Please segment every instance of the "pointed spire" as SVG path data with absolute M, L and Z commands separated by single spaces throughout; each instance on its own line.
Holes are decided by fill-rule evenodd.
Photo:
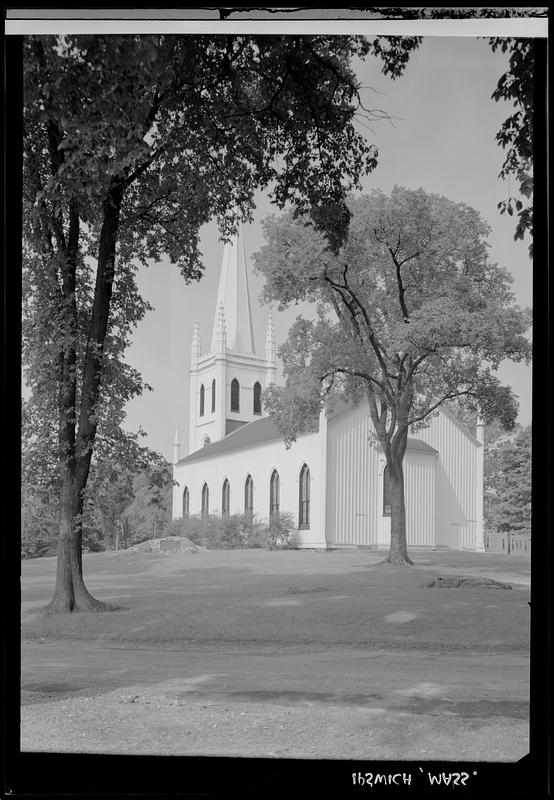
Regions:
M 275 345 L 275 330 L 272 316 L 270 312 L 268 319 L 266 331 L 265 350 L 266 360 L 274 365 L 276 356 Z
M 173 448 L 173 463 L 176 464 L 180 459 L 180 449 L 179 436 L 178 429 L 176 428 L 174 441 Z
M 226 349 L 226 329 L 224 308 L 223 305 L 219 305 L 216 316 L 215 335 L 215 352 L 224 353 Z
M 191 354 L 191 364 L 196 364 L 201 354 L 201 343 L 200 336 L 199 325 L 198 321 L 195 321 L 194 324 L 192 341 Z
M 238 232 L 224 247 L 216 305 L 217 309 L 212 332 L 211 352 L 217 352 L 217 331 L 219 307 L 223 307 L 226 326 L 227 340 L 227 346 L 229 350 L 252 354 L 255 353 L 254 341 L 244 243 L 243 232 L 241 222 Z

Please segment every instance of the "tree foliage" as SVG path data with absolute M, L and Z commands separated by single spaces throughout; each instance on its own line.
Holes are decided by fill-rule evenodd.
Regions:
M 141 463 L 128 463 L 113 461 L 98 467 L 93 463 L 86 490 L 81 523 L 84 549 L 93 552 L 123 549 L 146 540 L 163 536 L 171 521 L 172 481 L 171 466 L 155 454 L 150 454 L 149 458 Z M 59 523 L 59 493 L 23 481 L 22 488 L 22 558 L 29 558 L 56 555 Z
M 346 242 L 336 255 L 308 219 L 296 220 L 290 214 L 265 220 L 266 244 L 255 257 L 256 269 L 265 276 L 265 299 L 283 308 L 306 299 L 319 304 L 315 320 L 298 317 L 280 351 L 284 366 L 285 387 L 273 387 L 263 399 L 288 443 L 312 423 L 324 400 L 340 394 L 356 402 L 365 395 L 377 439 L 386 455 L 394 497 L 396 487 L 399 499 L 397 513 L 393 499 L 391 560 L 406 560 L 402 464 L 409 430 L 422 424 L 442 403 L 463 397 L 488 420 L 499 417 L 506 428 L 514 425 L 518 405 L 510 388 L 502 385 L 494 373 L 504 358 L 520 361 L 530 357 L 530 346 L 525 334 L 530 322 L 529 314 L 514 305 L 509 273 L 489 260 L 486 238 L 490 229 L 473 208 L 439 196 L 395 187 L 389 197 L 380 192 L 350 200 L 351 221 Z
M 511 103 L 515 110 L 503 123 L 496 136 L 496 140 L 506 152 L 499 177 L 506 179 L 513 178 L 519 186 L 520 198 L 511 196 L 497 205 L 501 213 L 515 214 L 517 221 L 514 240 L 523 239 L 526 233 L 533 239 L 533 119 L 534 97 L 534 64 L 533 41 L 528 39 L 504 39 L 494 38 L 489 40 L 492 50 L 500 49 L 504 53 L 509 53 L 509 68 L 500 78 L 492 96 L 495 101 L 504 100 Z M 528 252 L 533 256 L 532 240 Z
M 531 533 L 531 511 L 532 489 L 531 483 L 532 471 L 532 430 L 530 425 L 517 430 L 514 436 L 498 440 L 489 447 L 485 456 L 485 476 L 487 488 L 494 490 L 498 499 L 491 507 L 489 523 L 490 527 L 501 532 L 516 532 Z
M 503 123 L 495 138 L 506 153 L 499 177 L 508 180 L 514 179 L 519 188 L 519 197 L 511 195 L 498 203 L 499 213 L 517 217 L 514 240 L 522 239 L 528 234 L 530 238 L 529 255 L 533 254 L 533 142 L 534 128 L 533 124 L 534 110 L 534 43 L 532 39 L 516 38 L 489 37 L 487 41 L 493 52 L 500 51 L 508 56 L 508 68 L 501 75 L 491 97 L 495 101 L 505 101 L 511 104 L 514 110 Z M 523 7 L 443 8 L 374 8 L 373 11 L 387 18 L 427 18 L 438 19 L 544 17 L 548 15 L 545 7 Z
M 171 467 L 165 462 L 160 462 L 153 467 L 134 476 L 133 485 L 133 500 L 125 509 L 121 519 L 126 532 L 125 547 L 146 540 L 163 536 L 171 521 L 171 514 L 173 483 Z

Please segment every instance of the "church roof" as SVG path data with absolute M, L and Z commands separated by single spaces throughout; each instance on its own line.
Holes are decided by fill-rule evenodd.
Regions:
M 439 452 L 437 450 L 425 442 L 419 439 L 408 437 L 407 442 L 407 450 L 414 451 L 433 453 L 437 454 Z
M 270 417 L 263 417 L 252 422 L 245 424 L 222 439 L 205 446 L 177 462 L 180 464 L 203 459 L 209 457 L 216 456 L 246 447 L 250 447 L 259 444 L 276 439 L 282 438 L 282 434 L 278 430 Z
M 182 464 L 197 461 L 231 452 L 282 438 L 281 434 L 270 417 L 263 417 L 252 422 L 245 424 L 222 439 L 205 446 L 182 459 L 177 463 Z M 423 441 L 408 437 L 407 450 L 431 453 L 439 452 Z

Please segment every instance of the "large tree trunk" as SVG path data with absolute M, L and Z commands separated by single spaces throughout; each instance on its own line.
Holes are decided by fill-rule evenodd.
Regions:
M 408 557 L 406 535 L 406 518 L 404 484 L 403 464 L 402 459 L 394 458 L 388 466 L 390 479 L 391 501 L 391 533 L 390 550 L 386 562 L 392 564 L 413 564 L 412 560 Z
M 103 209 L 103 223 L 100 237 L 95 291 L 84 366 L 78 431 L 76 432 L 75 410 L 76 400 L 76 349 L 73 344 L 64 354 L 64 366 L 60 394 L 61 417 L 60 436 L 63 460 L 57 571 L 54 597 L 47 608 L 47 612 L 68 612 L 88 610 L 106 610 L 107 606 L 91 596 L 83 581 L 81 515 L 84 491 L 87 483 L 97 428 L 96 406 L 99 398 L 102 370 L 102 357 L 108 325 L 115 265 L 115 254 L 120 211 L 123 195 L 123 185 L 113 179 Z M 72 217 L 75 234 L 73 247 L 68 247 L 71 257 L 66 261 L 64 278 L 68 328 L 76 331 L 76 265 L 78 230 L 78 217 L 75 211 Z
M 52 600 L 46 609 L 47 613 L 99 610 L 103 610 L 107 607 L 91 595 L 84 584 L 82 564 L 82 534 L 80 516 L 82 509 L 81 492 L 76 485 L 76 480 L 69 466 L 63 477 L 61 493 L 57 567 L 55 593 Z
M 385 562 L 391 564 L 413 564 L 407 553 L 403 463 L 408 437 L 408 412 L 411 405 L 412 395 L 411 385 L 408 381 L 403 389 L 402 403 L 398 400 L 393 409 L 390 409 L 388 403 L 381 399 L 379 409 L 375 394 L 371 387 L 366 387 L 370 416 L 385 456 L 390 485 L 391 499 L 391 531 L 390 550 Z
M 398 426 L 389 444 L 385 449 L 390 482 L 391 504 L 391 537 L 389 555 L 385 561 L 390 564 L 413 564 L 412 560 L 408 557 L 406 535 L 406 518 L 404 480 L 403 464 L 407 443 L 408 429 L 404 419 Z

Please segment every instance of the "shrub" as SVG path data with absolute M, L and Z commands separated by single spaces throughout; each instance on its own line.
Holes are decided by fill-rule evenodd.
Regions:
M 286 545 L 288 520 L 274 528 L 272 536 L 270 532 L 270 527 L 266 524 L 259 522 L 254 515 L 234 514 L 228 516 L 210 515 L 206 517 L 192 516 L 185 520 L 174 521 L 171 525 L 172 535 L 179 535 L 186 536 L 195 544 L 214 549 L 262 548 L 275 548 Z
M 199 516 L 192 516 L 185 520 L 181 520 L 181 535 L 187 537 L 195 544 L 203 546 L 212 546 L 211 541 L 213 538 L 213 532 L 217 525 L 218 517 L 210 516 L 204 519 Z M 212 535 L 210 537 L 210 531 L 212 531 Z
M 187 535 L 184 531 L 184 521 L 181 519 L 177 519 L 175 520 L 171 520 L 165 527 L 163 534 L 164 537 L 182 537 Z
M 21 528 L 21 558 L 34 558 L 55 555 L 57 551 L 58 521 L 59 507 L 56 502 L 52 501 L 40 491 L 34 492 L 22 484 Z
M 262 523 L 252 520 L 247 532 L 247 541 L 246 546 L 250 548 L 269 548 L 269 535 L 268 526 Z
M 226 549 L 231 549 L 240 548 L 246 546 L 247 538 L 247 534 L 242 515 L 232 515 L 221 518 L 221 546 Z
M 233 549 L 248 546 L 248 533 L 250 528 L 248 518 L 243 515 L 232 515 L 223 517 L 215 515 L 210 515 L 206 517 L 192 516 L 182 521 L 175 521 L 175 526 L 181 526 L 173 528 L 181 532 L 173 535 L 186 536 L 195 544 L 214 549 L 220 548 L 227 549 Z
M 296 529 L 293 515 L 289 512 L 283 512 L 270 519 L 267 532 L 268 542 L 268 547 L 270 550 L 277 549 L 288 549 L 295 546 L 294 535 Z
M 268 523 L 259 522 L 254 515 L 236 514 L 226 516 L 210 515 L 206 517 L 192 516 L 185 520 L 174 520 L 167 526 L 165 536 L 185 536 L 195 544 L 214 549 L 263 548 L 272 549 L 287 549 L 295 546 L 295 527 L 293 514 L 284 512 Z

